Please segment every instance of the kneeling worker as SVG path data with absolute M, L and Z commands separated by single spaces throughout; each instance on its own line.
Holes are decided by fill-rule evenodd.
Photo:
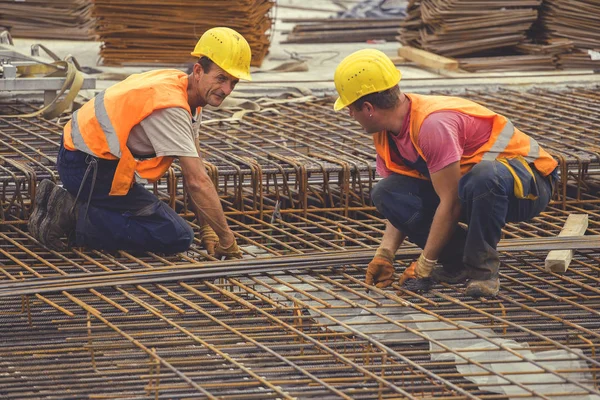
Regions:
M 234 236 L 227 223 L 216 189 L 208 176 L 199 151 L 198 138 L 192 127 L 193 113 L 205 105 L 218 106 L 232 91 L 240 79 L 250 80 L 251 51 L 246 39 L 230 28 L 218 27 L 206 31 L 199 40 L 192 55 L 199 58 L 189 75 L 178 70 L 157 70 L 134 75 L 102 92 L 75 112 L 65 128 L 57 159 L 57 167 L 64 189 L 45 179 L 37 188 L 34 210 L 28 224 L 31 234 L 47 247 L 58 250 L 64 247 L 61 237 L 68 235 L 74 245 L 103 250 L 150 251 L 169 254 L 187 250 L 194 239 L 194 232 L 183 218 L 143 187 L 142 183 L 156 181 L 164 175 L 175 157 L 179 158 L 186 188 L 201 228 L 202 242 L 207 250 L 218 258 L 240 258 L 241 254 Z
M 406 269 L 400 280 L 411 290 L 428 290 L 432 280 L 453 283 L 470 280 L 465 291 L 472 297 L 494 297 L 499 291 L 499 256 L 496 248 L 506 223 L 530 220 L 542 212 L 549 203 L 557 176 L 557 162 L 535 140 L 514 127 L 509 119 L 472 101 L 456 97 L 419 95 L 401 92 L 398 85 L 401 75 L 389 58 L 377 49 L 359 50 L 345 58 L 336 69 L 334 79 L 339 97 L 334 105 L 335 111 L 347 107 L 349 113 L 367 132 L 372 134 L 377 155 L 377 172 L 384 177 L 373 189 L 371 195 L 374 206 L 388 219 L 382 242 L 367 270 L 366 283 L 386 287 L 393 282 L 395 252 L 406 237 L 423 250 L 419 258 Z M 458 225 L 459 220 L 469 225 L 466 231 Z

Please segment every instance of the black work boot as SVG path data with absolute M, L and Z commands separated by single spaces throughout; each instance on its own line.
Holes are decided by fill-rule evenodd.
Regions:
M 73 196 L 61 187 L 55 186 L 48 199 L 46 216 L 42 221 L 39 228 L 40 241 L 49 248 L 55 250 L 63 250 L 66 246 L 61 242 L 60 238 L 71 233 L 75 229 L 77 208 L 75 206 L 75 200 Z
M 490 298 L 494 297 L 498 294 L 500 285 L 499 284 L 499 278 L 492 278 L 487 280 L 472 280 L 467 286 L 466 290 L 466 294 L 472 297 L 477 298 L 483 297 L 486 298 Z
M 39 228 L 43 219 L 46 215 L 47 209 L 47 204 L 51 193 L 55 186 L 54 182 L 45 178 L 37 185 L 32 214 L 30 216 L 28 223 L 28 228 L 29 232 L 35 239 L 40 240 L 39 233 Z
M 441 266 L 437 266 L 433 269 L 430 277 L 437 282 L 443 282 L 451 284 L 456 284 L 465 282 L 469 277 L 468 271 L 464 267 L 456 269 L 456 268 L 451 269 Z

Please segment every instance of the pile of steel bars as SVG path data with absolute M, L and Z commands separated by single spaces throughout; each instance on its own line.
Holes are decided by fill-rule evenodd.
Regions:
M 551 38 L 565 38 L 571 40 L 578 49 L 593 49 L 600 50 L 600 3 L 595 0 L 545 0 L 541 15 L 541 19 L 546 30 L 545 35 Z
M 71 40 L 93 40 L 95 36 L 95 21 L 92 14 L 93 0 L 54 0 L 50 2 L 43 0 L 16 1 L 12 0 L 0 0 L 0 25 L 8 28 L 12 36 L 16 38 L 60 39 Z
M 103 43 L 100 54 L 104 65 L 124 65 L 157 64 L 168 65 L 189 63 L 192 59 L 189 54 L 193 49 L 198 39 L 207 29 L 218 26 L 226 26 L 236 30 L 246 38 L 252 48 L 252 65 L 260 66 L 268 51 L 273 20 L 273 8 L 275 4 L 274 0 L 198 1 L 169 0 L 165 1 L 147 0 L 95 0 L 94 13 L 98 22 L 96 29 L 99 38 Z
M 288 35 L 283 43 L 329 43 L 352 42 L 366 42 L 370 40 L 379 40 L 394 41 L 397 35 L 398 26 L 403 20 L 403 18 L 393 18 L 379 19 L 375 18 L 313 19 L 290 19 L 282 19 L 283 23 L 289 22 L 297 23 L 294 27 L 291 32 L 282 32 Z
M 524 0 L 490 1 L 484 2 L 469 0 L 413 0 L 409 2 L 407 19 L 401 24 L 400 35 L 400 41 L 404 45 L 420 48 L 441 55 L 450 57 L 472 55 L 492 50 L 512 47 L 522 42 L 526 37 L 526 33 L 537 19 L 538 13 L 537 8 L 541 5 L 541 0 Z

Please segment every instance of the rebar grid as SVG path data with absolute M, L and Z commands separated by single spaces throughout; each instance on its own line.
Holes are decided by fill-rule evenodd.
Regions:
M 466 297 L 462 286 L 438 285 L 428 294 L 411 293 L 401 289 L 364 291 L 365 260 L 347 260 L 307 270 L 289 262 L 285 272 L 226 273 L 227 279 L 189 278 L 173 283 L 103 284 L 97 287 L 73 290 L 69 276 L 128 270 L 144 273 L 166 267 L 181 267 L 211 260 L 196 242 L 188 253 L 175 255 L 108 253 L 76 249 L 61 253 L 48 251 L 27 234 L 25 225 L 35 185 L 41 178 L 59 179 L 53 171 L 62 123 L 0 117 L 0 178 L 3 183 L 0 222 L 0 281 L 26 283 L 50 277 L 64 277 L 66 286 L 58 293 L 4 297 L 0 311 L 6 339 L 0 349 L 0 392 L 4 398 L 307 398 L 312 397 L 335 398 L 594 398 L 598 393 L 598 319 L 600 268 L 598 250 L 578 250 L 566 275 L 544 272 L 545 253 L 533 251 L 503 251 L 502 290 L 497 300 L 476 300 Z M 273 105 L 263 101 L 263 111 L 247 114 L 237 121 L 229 111 L 205 112 L 201 141 L 210 174 L 218 188 L 230 224 L 248 260 L 281 255 L 306 255 L 305 261 L 329 251 L 370 249 L 379 243 L 385 223 L 369 205 L 368 194 L 375 181 L 372 141 L 345 114 L 333 114 L 330 103 L 318 102 Z M 567 93 L 581 102 L 555 101 L 551 92 L 467 93 L 474 99 L 504 113 L 546 147 L 548 120 L 581 109 L 580 137 L 586 136 L 586 147 L 569 142 L 567 150 L 557 148 L 570 135 L 564 126 L 550 139 L 550 149 L 561 161 L 562 184 L 555 204 L 531 222 L 507 225 L 505 238 L 533 238 L 557 235 L 571 211 L 590 214 L 590 232 L 597 235 L 600 208 L 595 193 L 596 159 L 593 111 L 597 110 L 598 93 L 575 88 Z M 180 168 L 176 165 L 152 190 L 194 224 L 182 185 Z M 535 114 L 527 102 L 532 93 L 539 97 L 535 106 L 544 108 L 546 118 L 537 126 L 528 119 Z M 29 109 L 27 102 L 9 106 L 11 111 Z M 398 263 L 406 266 L 415 256 L 407 253 Z M 280 216 L 274 212 L 277 202 L 282 207 Z
M 375 247 L 380 243 L 384 228 L 384 220 L 365 211 L 352 211 L 350 216 L 344 217 L 333 211 L 313 210 L 305 215 L 301 212 L 284 212 L 281 218 L 271 222 L 269 214 L 263 221 L 252 215 L 239 216 L 233 211 L 226 217 L 246 257 L 250 259 L 260 257 L 368 249 Z M 62 252 L 48 250 L 30 236 L 22 224 L 12 224 L 10 220 L 5 222 L 0 230 L 0 281 L 85 273 L 147 269 L 193 262 L 215 260 L 204 251 L 197 239 L 187 252 L 169 256 L 150 252 L 135 255 L 122 251 L 111 253 L 75 248 Z M 595 235 L 600 234 L 600 206 L 593 204 L 579 206 L 568 204 L 566 210 L 551 206 L 539 216 L 528 222 L 507 225 L 504 230 L 504 238 L 532 238 L 557 236 L 571 213 L 586 213 L 590 216 L 588 232 Z M 194 223 L 190 222 L 193 228 L 199 228 Z M 409 243 L 403 247 L 413 246 Z
M 3 298 L 5 343 L 0 352 L 6 371 L 6 398 L 27 398 L 20 381 L 27 379 L 31 398 L 42 398 L 62 392 L 62 385 L 70 387 L 70 395 L 98 395 L 90 398 L 136 398 L 143 396 L 165 398 L 202 398 L 193 383 L 207 392 L 205 397 L 242 398 L 285 398 L 318 396 L 328 398 L 389 398 L 394 397 L 497 398 L 497 386 L 490 377 L 498 376 L 504 390 L 519 389 L 523 397 L 570 398 L 575 394 L 594 393 L 600 361 L 596 355 L 599 340 L 600 268 L 588 262 L 598 252 L 578 252 L 575 263 L 564 276 L 542 273 L 545 254 L 530 252 L 503 254 L 502 291 L 498 299 L 482 302 L 465 297 L 463 288 L 443 285 L 426 294 L 411 293 L 397 287 L 387 291 L 364 292 L 365 264 L 348 264 L 294 272 L 294 263 L 284 272 L 234 276 L 219 280 L 188 280 L 179 283 L 128 285 L 102 287 L 91 292 L 73 290 L 47 296 L 45 301 L 34 298 Z M 531 383 L 537 378 L 546 385 L 543 391 Z M 57 309 L 73 317 L 65 318 L 56 314 Z M 487 377 L 491 384 L 482 384 L 478 378 Z M 570 385 L 568 392 L 560 383 Z

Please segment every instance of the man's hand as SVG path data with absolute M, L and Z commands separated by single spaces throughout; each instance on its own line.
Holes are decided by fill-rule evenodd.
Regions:
M 375 284 L 377 288 L 385 288 L 393 283 L 393 278 L 394 269 L 393 265 L 394 261 L 394 255 L 390 250 L 383 248 L 378 248 L 372 261 L 369 263 L 366 275 L 365 283 L 369 285 Z
M 430 275 L 433 268 L 436 264 L 437 260 L 429 260 L 421 253 L 419 260 L 415 261 L 404 271 L 399 280 L 399 285 L 409 290 L 419 292 L 426 292 L 431 288 L 432 282 Z
M 215 249 L 219 242 L 218 236 L 212 228 L 208 224 L 204 224 L 200 229 L 199 234 L 199 238 L 203 246 L 207 252 L 211 256 L 215 254 Z
M 235 240 L 228 248 L 223 248 L 219 242 L 217 245 L 214 254 L 215 258 L 220 260 L 224 257 L 226 260 L 231 259 L 242 259 L 242 253 Z

